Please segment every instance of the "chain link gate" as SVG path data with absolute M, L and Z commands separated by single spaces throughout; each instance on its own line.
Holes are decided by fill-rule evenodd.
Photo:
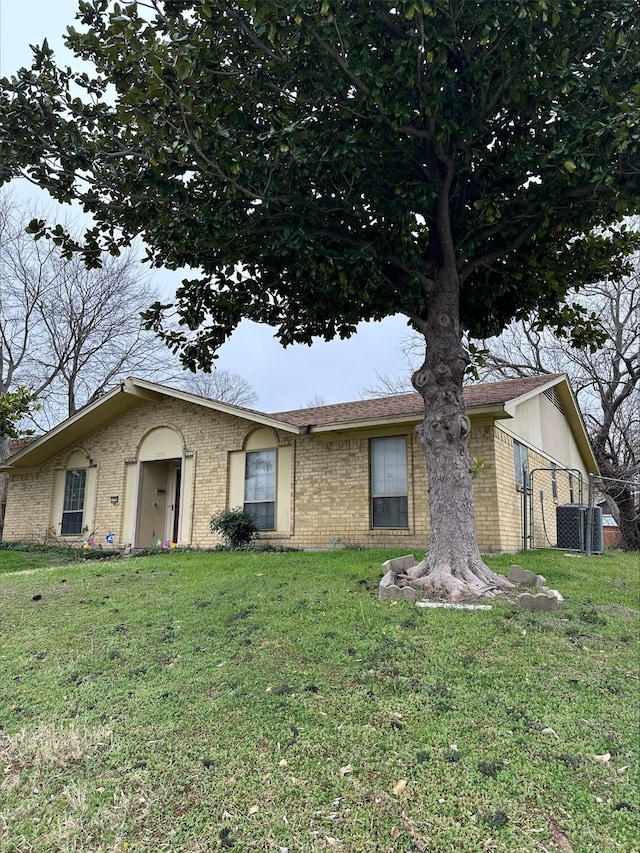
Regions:
M 553 466 L 549 468 L 536 468 L 526 474 L 523 492 L 523 544 L 525 549 L 556 548 L 579 551 L 586 551 L 587 520 L 588 506 L 585 493 L 585 482 L 581 472 L 577 469 L 570 469 Z
M 597 551 L 599 528 L 602 528 L 602 550 L 607 546 L 618 547 L 621 543 L 621 531 L 618 523 L 624 521 L 627 537 L 626 547 L 635 550 L 640 544 L 640 533 L 637 528 L 640 514 L 640 473 L 630 480 L 602 476 L 590 474 L 587 521 L 587 554 Z M 606 533 L 603 524 L 603 513 L 610 514 L 613 510 L 619 517 L 619 521 L 613 520 L 613 529 L 608 527 Z M 588 536 L 591 529 L 592 535 Z M 588 549 L 593 544 L 592 550 Z
M 640 510 L 640 478 L 632 481 L 602 477 L 590 474 L 587 482 L 579 470 L 551 466 L 547 468 L 538 468 L 524 474 L 524 485 L 522 495 L 523 549 L 555 548 L 592 554 L 601 554 L 609 543 L 605 542 L 603 504 L 606 512 L 606 497 L 614 497 L 636 524 Z

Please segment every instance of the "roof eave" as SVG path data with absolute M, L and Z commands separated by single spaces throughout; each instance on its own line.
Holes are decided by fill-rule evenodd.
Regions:
M 157 386 L 144 380 L 136 379 L 129 379 L 124 382 L 127 392 L 140 396 L 144 399 L 159 399 L 166 396 L 246 420 L 292 433 L 298 434 L 300 431 L 299 427 L 285 421 L 282 421 L 257 411 L 225 403 L 176 389 L 166 389 L 158 391 Z
M 18 471 L 23 472 L 39 469 L 44 460 L 45 455 L 47 459 L 54 456 L 77 443 L 94 430 L 120 416 L 129 406 L 116 407 L 108 418 L 98 418 L 97 413 L 101 410 L 106 411 L 106 404 L 119 396 L 123 390 L 121 385 L 94 401 L 86 405 L 73 415 L 66 419 L 13 455 L 0 467 L 0 471 L 9 473 Z M 96 426 L 92 428 L 79 427 L 82 421 L 86 426 L 87 418 Z M 47 447 L 46 454 L 41 453 Z M 27 463 L 20 465 L 23 460 Z
M 301 429 L 297 426 L 261 413 L 173 389 L 166 389 L 145 380 L 128 378 L 101 397 L 86 406 L 13 455 L 0 467 L 0 471 L 10 473 L 37 471 L 48 459 L 73 446 L 98 429 L 106 425 L 143 401 L 158 402 L 167 397 L 177 399 L 265 426 L 299 435 Z M 113 405 L 117 399 L 122 401 L 120 405 Z
M 575 396 L 571 387 L 566 373 L 550 375 L 549 381 L 526 393 L 507 402 L 507 410 L 515 411 L 515 406 L 529 399 L 538 395 L 551 388 L 555 389 L 563 405 L 565 415 L 571 427 L 573 435 L 581 455 L 587 471 L 599 475 L 599 468 L 594 455 L 584 420 Z
M 554 374 L 549 376 L 549 380 L 545 383 L 538 385 L 526 392 L 508 400 L 505 404 L 507 411 L 514 410 L 516 406 L 543 393 L 549 389 L 567 382 L 567 374 Z
M 336 432 L 354 429 L 364 429 L 385 426 L 390 426 L 412 424 L 418 424 L 424 419 L 424 414 L 420 412 L 414 412 L 397 415 L 388 415 L 343 421 L 336 421 L 331 423 L 318 425 L 310 424 L 304 431 L 314 433 Z M 504 404 L 487 404 L 478 406 L 468 407 L 467 412 L 471 420 L 483 417 L 491 417 L 496 419 L 509 418 L 514 416 L 505 410 Z

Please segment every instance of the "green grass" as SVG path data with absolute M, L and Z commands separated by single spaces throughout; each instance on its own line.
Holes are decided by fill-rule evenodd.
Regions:
M 0 575 L 3 574 L 52 567 L 58 565 L 67 565 L 78 562 L 100 561 L 114 555 L 116 551 L 86 550 L 79 548 L 60 546 L 52 546 L 29 543 L 6 543 L 0 542 Z
M 0 575 L 0 848 L 7 853 L 62 851 L 329 851 L 464 851 L 611 853 L 636 850 L 640 827 L 638 693 L 638 555 L 609 554 L 588 558 L 545 552 L 487 558 L 502 573 L 514 562 L 541 573 L 567 597 L 558 612 L 530 614 L 504 601 L 489 611 L 420 610 L 409 604 L 377 601 L 381 562 L 398 552 L 338 551 L 330 553 L 188 553 L 62 566 Z

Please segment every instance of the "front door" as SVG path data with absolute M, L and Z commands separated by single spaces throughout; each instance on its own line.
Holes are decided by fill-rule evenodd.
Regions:
M 151 548 L 160 546 L 171 541 L 176 542 L 179 530 L 180 504 L 181 460 L 172 459 L 142 462 L 141 466 L 138 504 L 136 548 Z
M 166 529 L 169 534 L 169 540 L 177 544 L 180 538 L 180 517 L 181 495 L 181 483 L 182 467 L 181 462 L 171 465 L 169 475 L 169 498 L 167 506 L 167 518 Z

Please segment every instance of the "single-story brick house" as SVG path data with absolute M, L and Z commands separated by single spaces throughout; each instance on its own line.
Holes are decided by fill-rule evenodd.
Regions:
M 210 548 L 217 540 L 209 531 L 210 516 L 220 510 L 244 505 L 255 514 L 264 537 L 278 544 L 304 548 L 325 548 L 335 543 L 415 549 L 426 546 L 429 521 L 426 465 L 414 428 L 421 420 L 422 399 L 417 393 L 268 414 L 230 405 L 131 377 L 14 455 L 4 464 L 10 478 L 4 529 L 5 541 L 54 539 L 62 542 L 128 545 L 141 548 L 167 543 Z M 518 550 L 522 545 L 522 468 L 568 468 L 585 475 L 597 469 L 577 404 L 564 374 L 473 385 L 464 390 L 471 425 L 470 454 L 483 463 L 474 482 L 478 539 L 483 551 Z

